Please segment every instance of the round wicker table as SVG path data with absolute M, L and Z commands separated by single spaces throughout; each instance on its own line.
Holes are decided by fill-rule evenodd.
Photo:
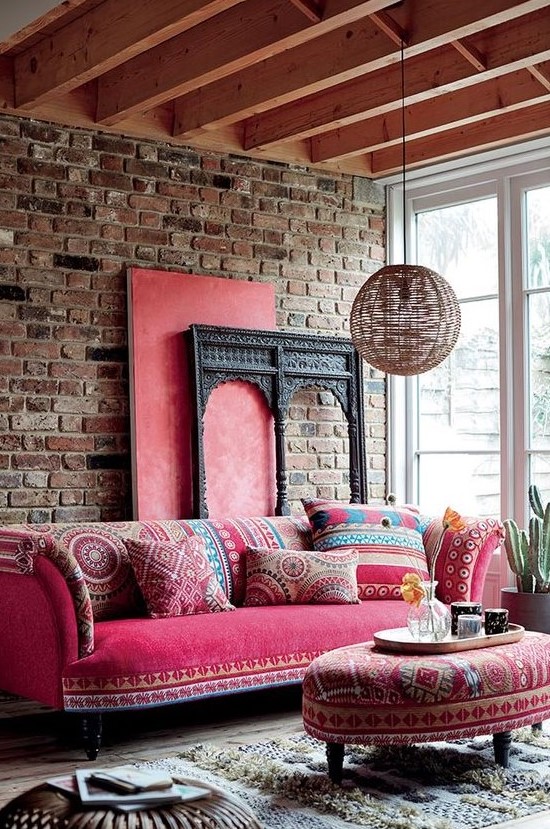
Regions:
M 248 806 L 232 795 L 209 785 L 212 790 L 211 796 L 197 800 L 126 812 L 105 808 L 83 806 L 78 799 L 54 790 L 45 783 L 23 793 L 8 803 L 0 811 L 0 829 L 63 829 L 69 826 L 73 829 L 158 829 L 245 829 L 263 829 Z

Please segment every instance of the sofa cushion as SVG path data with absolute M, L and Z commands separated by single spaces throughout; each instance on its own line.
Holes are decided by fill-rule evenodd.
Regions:
M 293 605 L 239 608 L 228 616 L 222 613 L 163 619 L 138 618 L 106 621 L 96 625 L 96 649 L 92 656 L 67 665 L 63 675 L 64 705 L 67 710 L 117 710 L 171 703 L 181 700 L 263 687 L 271 687 L 300 681 L 311 660 L 326 650 L 369 640 L 374 632 L 389 627 L 400 627 L 406 624 L 408 605 L 400 599 L 383 602 L 362 602 L 356 605 Z
M 143 600 L 135 579 L 125 545 L 127 538 L 166 541 L 177 541 L 196 535 L 204 539 L 208 558 L 221 586 L 231 603 L 239 605 L 244 601 L 246 582 L 246 550 L 248 546 L 295 549 L 312 549 L 310 526 L 305 516 L 274 516 L 276 517 L 131 521 L 87 524 L 75 523 L 32 525 L 19 525 L 21 531 L 49 533 L 60 543 L 65 539 L 76 538 L 74 553 L 89 589 L 94 617 L 97 621 L 144 613 Z M 98 579 L 98 555 L 101 560 Z
M 358 554 L 357 580 L 360 599 L 374 599 L 399 598 L 403 574 L 416 571 L 422 580 L 429 580 L 427 559 L 422 536 L 422 521 L 418 513 L 409 508 L 402 508 L 343 503 L 319 499 L 304 499 L 303 502 L 312 530 L 314 548 L 321 551 L 343 551 L 356 550 Z
M 79 564 L 89 592 L 94 619 L 100 621 L 132 615 L 143 614 L 144 608 L 141 596 L 124 542 L 107 524 L 103 527 L 82 525 L 70 525 L 56 532 L 55 525 L 51 525 L 50 532 L 55 538 L 60 551 L 66 550 Z
M 214 572 L 207 559 L 204 541 L 197 536 L 177 542 L 164 542 L 128 539 L 126 545 L 137 580 L 143 594 L 149 615 L 154 618 L 160 618 L 222 611 L 234 609 L 227 599 L 217 580 Z
M 274 517 L 211 519 L 202 519 L 151 521 L 145 521 L 135 525 L 139 529 L 131 534 L 135 537 L 177 541 L 196 534 L 205 541 L 208 558 L 226 595 L 233 604 L 242 605 L 245 596 L 246 580 L 246 551 L 249 546 L 276 549 L 311 549 L 312 545 L 309 523 L 305 517 L 278 516 Z
M 309 551 L 275 550 L 263 548 L 247 548 L 247 576 L 245 606 L 252 606 L 290 604 L 343 604 L 358 603 L 357 582 L 356 572 L 358 559 L 355 551 L 344 553 Z

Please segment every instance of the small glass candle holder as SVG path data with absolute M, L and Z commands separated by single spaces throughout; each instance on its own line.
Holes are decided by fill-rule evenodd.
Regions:
M 457 634 L 459 639 L 469 638 L 479 636 L 481 632 L 481 621 L 482 623 L 481 615 L 477 614 L 464 614 L 457 617 Z

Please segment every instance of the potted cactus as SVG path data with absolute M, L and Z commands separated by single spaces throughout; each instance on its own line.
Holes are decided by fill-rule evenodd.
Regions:
M 510 621 L 522 625 L 528 629 L 550 633 L 550 564 L 550 503 L 543 506 L 538 488 L 532 484 L 529 488 L 529 501 L 533 514 L 529 522 L 528 532 L 519 529 L 515 521 L 510 519 L 503 521 L 506 532 L 504 544 L 510 568 L 516 579 L 516 587 L 502 588 L 502 606 L 509 610 Z

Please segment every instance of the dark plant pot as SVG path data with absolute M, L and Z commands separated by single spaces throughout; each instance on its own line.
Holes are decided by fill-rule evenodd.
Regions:
M 550 634 L 550 593 L 528 593 L 518 592 L 516 588 L 501 588 L 501 606 L 508 609 L 510 622 L 521 625 L 526 629 Z

